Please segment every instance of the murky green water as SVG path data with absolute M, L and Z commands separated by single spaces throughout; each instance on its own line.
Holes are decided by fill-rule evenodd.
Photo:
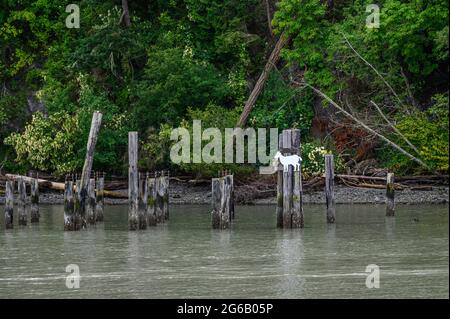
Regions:
M 127 232 L 127 207 L 105 207 L 105 222 L 88 231 L 63 232 L 63 206 L 41 206 L 41 224 L 5 231 L 3 217 L 0 218 L 0 298 L 7 298 L 224 298 L 402 298 L 406 297 L 429 298 L 449 298 L 449 244 L 448 206 L 398 206 L 395 218 L 385 218 L 383 206 L 337 206 L 337 225 L 326 225 L 324 206 L 305 206 L 306 226 L 303 230 L 280 230 L 275 228 L 274 206 L 237 207 L 236 220 L 231 230 L 220 231 L 210 230 L 209 206 L 173 206 L 170 211 L 171 219 L 169 223 L 145 231 Z M 70 264 L 78 264 L 81 275 L 80 289 L 66 288 L 66 267 Z M 380 266 L 380 289 L 366 288 L 366 267 L 369 263 Z

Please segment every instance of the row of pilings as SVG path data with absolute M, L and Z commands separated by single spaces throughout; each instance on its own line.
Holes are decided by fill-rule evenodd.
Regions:
M 278 149 L 280 153 L 283 157 L 296 156 L 300 159 L 297 166 L 294 165 L 284 166 L 280 163 L 276 169 L 277 177 L 277 197 L 276 218 L 277 228 L 304 228 L 303 191 L 302 184 L 301 141 L 300 130 L 296 129 L 283 130 L 280 135 Z M 227 171 L 221 171 L 218 178 L 213 178 L 211 182 L 211 199 L 212 210 L 211 214 L 212 228 L 217 229 L 225 229 L 229 228 L 233 219 L 235 214 L 234 203 L 234 188 L 233 175 Z M 332 154 L 324 154 L 324 175 L 322 176 L 325 180 L 324 194 L 326 201 L 326 222 L 332 224 L 336 222 L 335 191 L 334 185 L 336 176 L 334 170 L 335 170 L 334 157 Z M 395 194 L 394 173 L 388 173 L 386 178 L 378 177 L 363 177 L 369 179 L 386 180 L 386 216 L 395 216 Z
M 78 179 L 78 175 L 66 175 L 64 193 L 64 230 L 69 231 L 77 231 L 87 227 L 87 225 L 94 225 L 98 222 L 103 222 L 104 218 L 104 194 L 105 174 L 94 173 L 92 177 L 88 179 L 87 189 L 84 201 L 82 197 L 81 179 Z
M 156 226 L 161 223 L 162 224 L 169 220 L 169 181 L 170 177 L 168 171 L 160 171 L 152 174 L 150 173 L 138 173 L 138 187 L 134 189 L 135 183 L 129 183 L 129 205 L 128 222 L 130 230 L 141 230 L 145 229 L 149 226 Z
M 38 223 L 40 218 L 39 209 L 39 186 L 37 176 L 36 178 L 28 177 L 22 177 L 15 180 L 7 180 L 5 184 L 5 229 L 12 229 L 14 224 L 14 190 L 17 189 L 17 206 L 18 224 L 21 226 L 26 226 L 28 222 L 28 211 L 30 211 L 30 219 L 31 223 Z M 27 185 L 29 185 L 30 192 L 28 197 Z

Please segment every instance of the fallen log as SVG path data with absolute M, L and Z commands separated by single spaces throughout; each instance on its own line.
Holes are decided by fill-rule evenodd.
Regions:
M 44 188 L 59 191 L 64 191 L 65 189 L 65 185 L 64 183 L 54 182 L 42 179 L 37 179 L 40 188 Z M 103 193 L 105 197 L 112 198 L 121 198 L 125 199 L 129 197 L 128 196 L 125 192 L 104 190 Z M 26 183 L 30 183 L 33 179 L 33 178 L 25 176 L 11 174 L 7 174 L 5 175 L 8 180 L 16 180 L 23 179 Z M 74 190 L 76 191 L 76 186 L 74 186 Z
M 64 191 L 65 188 L 64 183 L 52 182 L 47 180 L 41 179 L 37 179 L 40 188 L 46 188 L 54 190 L 63 191 Z M 8 180 L 14 180 L 14 181 L 22 179 L 27 183 L 30 183 L 35 179 L 27 176 L 16 175 L 12 174 L 7 174 L 5 175 Z
M 334 175 L 339 178 L 354 179 L 372 180 L 386 181 L 386 177 L 367 176 L 363 175 L 348 175 L 336 174 L 338 175 Z

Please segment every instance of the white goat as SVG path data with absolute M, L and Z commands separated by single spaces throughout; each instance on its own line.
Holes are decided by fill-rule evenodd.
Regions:
M 291 165 L 294 167 L 294 171 L 299 171 L 300 169 L 300 163 L 302 159 L 299 155 L 283 156 L 279 151 L 275 154 L 274 158 L 275 160 L 279 160 L 283 166 L 283 171 L 287 173 L 289 169 L 289 165 Z

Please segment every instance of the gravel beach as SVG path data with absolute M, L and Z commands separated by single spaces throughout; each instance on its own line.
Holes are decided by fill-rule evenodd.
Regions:
M 335 186 L 335 198 L 337 204 L 381 204 L 385 202 L 385 190 L 381 189 L 374 189 L 350 187 L 339 184 Z M 431 190 L 412 190 L 408 189 L 396 191 L 395 196 L 396 203 L 401 204 L 442 204 L 449 203 L 449 186 L 433 186 Z M 210 185 L 191 186 L 185 183 L 171 182 L 170 187 L 170 204 L 211 204 L 211 194 Z M 258 198 L 254 198 L 249 194 L 247 189 L 235 185 L 236 204 L 265 205 L 276 203 L 275 190 L 276 185 L 273 185 L 273 192 L 268 192 L 267 196 L 258 196 Z M 304 204 L 325 204 L 324 192 L 322 190 L 304 191 Z M 41 192 L 40 199 L 40 204 L 63 204 L 63 196 L 62 192 Z M 128 204 L 126 199 L 121 199 L 105 198 L 105 204 L 110 205 Z M 0 203 L 4 204 L 4 198 L 0 196 Z

